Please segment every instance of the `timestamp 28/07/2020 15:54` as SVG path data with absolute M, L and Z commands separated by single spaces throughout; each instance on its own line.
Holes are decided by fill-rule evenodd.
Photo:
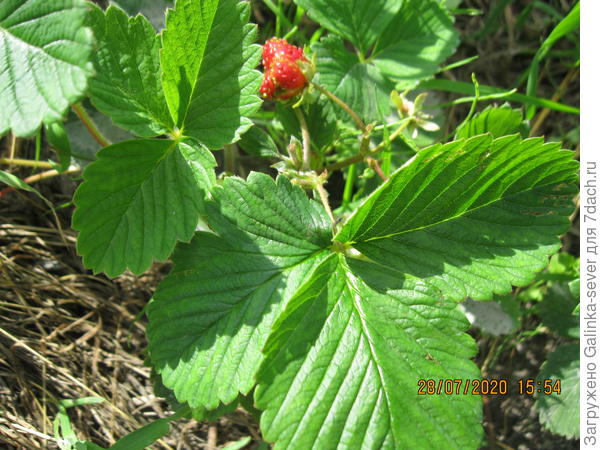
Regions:
M 417 395 L 506 395 L 515 393 L 519 395 L 532 395 L 536 393 L 547 395 L 556 394 L 561 395 L 561 379 L 551 379 L 537 380 L 529 378 L 517 379 L 515 383 L 505 379 L 441 379 L 437 380 L 433 379 L 419 379 L 417 383 Z M 509 385 L 515 386 L 509 393 Z

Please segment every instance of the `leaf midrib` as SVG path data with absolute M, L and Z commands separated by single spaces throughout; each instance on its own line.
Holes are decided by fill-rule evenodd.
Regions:
M 485 207 L 491 206 L 498 202 L 507 201 L 514 197 L 536 189 L 542 189 L 551 186 L 564 183 L 568 184 L 571 180 L 562 180 L 540 185 L 531 186 L 529 189 L 517 192 L 505 197 L 500 197 L 490 201 L 477 207 L 468 209 L 448 218 L 427 224 L 423 226 L 384 235 L 380 236 L 373 236 L 373 237 L 358 241 L 350 241 L 346 243 L 350 244 L 362 243 L 389 238 L 426 229 L 432 227 L 457 219 Z
M 179 120 L 181 127 L 181 131 L 183 132 L 187 119 L 188 114 L 194 98 L 194 95 L 196 91 L 204 62 L 207 49 L 215 28 L 214 21 L 218 11 L 222 6 L 222 0 L 217 0 L 216 6 L 212 12 L 210 19 L 210 23 L 207 22 L 209 29 L 202 51 L 201 55 L 199 55 L 199 60 L 198 69 L 195 75 L 193 87 L 191 90 L 190 95 L 185 108 L 185 112 Z

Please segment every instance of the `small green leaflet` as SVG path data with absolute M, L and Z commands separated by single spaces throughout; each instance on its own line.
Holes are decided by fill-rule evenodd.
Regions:
M 458 43 L 458 35 L 454 29 L 451 17 L 444 7 L 434 0 L 407 0 L 403 2 L 385 2 L 390 5 L 402 4 L 401 8 L 389 6 L 390 11 L 398 11 L 393 14 L 384 15 L 388 25 L 370 30 L 368 42 L 375 43 L 365 48 L 361 48 L 361 40 L 352 33 L 346 33 L 338 27 L 330 27 L 338 36 L 329 36 L 313 46 L 317 58 L 317 65 L 321 70 L 317 82 L 322 84 L 347 103 L 366 121 L 376 120 L 389 113 L 389 95 L 392 89 L 404 89 L 414 87 L 419 81 L 432 77 L 438 70 L 439 64 L 453 53 Z M 346 3 L 342 0 L 331 2 L 304 0 L 300 4 L 308 3 L 312 8 L 310 15 L 320 22 L 328 9 L 344 10 Z M 355 54 L 347 51 L 343 41 L 339 35 L 349 40 L 363 53 Z M 363 2 L 372 10 L 377 10 L 367 1 Z M 328 20 L 319 23 L 327 26 Z M 365 86 L 369 87 L 366 93 Z M 375 40 L 371 34 L 375 34 Z
M 253 43 L 256 35 L 256 26 L 248 23 L 250 3 L 233 0 L 178 0 L 174 10 L 169 10 L 166 19 L 166 28 L 162 34 L 162 47 L 160 54 L 162 73 L 162 83 L 168 106 L 175 125 L 184 135 L 193 137 L 211 149 L 217 149 L 238 139 L 242 133 L 253 125 L 247 117 L 260 107 L 261 101 L 257 94 L 262 75 L 254 69 L 259 64 L 261 48 Z
M 456 133 L 456 138 L 467 138 L 482 134 L 489 133 L 494 137 L 500 137 L 521 132 L 523 124 L 523 117 L 521 112 L 508 106 L 500 107 L 488 107 L 468 121 L 460 126 Z
M 266 410 L 261 417 L 261 429 L 267 439 L 275 442 L 275 449 L 333 448 L 354 449 L 444 448 L 453 449 L 477 448 L 482 436 L 480 398 L 468 395 L 418 395 L 418 379 L 473 379 L 479 376 L 477 368 L 469 359 L 477 352 L 473 340 L 463 332 L 469 325 L 452 302 L 442 302 L 439 292 L 427 290 L 419 280 L 400 278 L 394 270 L 333 254 L 317 271 L 290 302 L 274 327 L 265 347 L 266 361 L 258 375 L 259 384 L 255 396 L 258 408 Z
M 243 134 L 238 144 L 245 152 L 251 155 L 267 158 L 276 158 L 280 157 L 276 144 L 268 133 L 256 125 L 255 125 Z
M 379 37 L 382 30 L 388 26 L 402 5 L 402 0 L 294 0 L 297 4 L 306 10 L 311 18 L 334 33 L 353 43 L 363 54 L 367 54 L 370 49 Z
M 350 243 L 366 257 L 392 266 L 401 273 L 415 276 L 442 290 L 445 296 L 460 301 L 466 297 L 489 299 L 493 293 L 509 292 L 511 285 L 523 285 L 531 282 L 535 273 L 547 265 L 547 257 L 561 246 L 556 237 L 568 229 L 573 196 L 576 191 L 577 162 L 572 160 L 572 153 L 561 149 L 559 144 L 545 144 L 541 138 L 521 140 L 515 135 L 493 140 L 489 134 L 469 139 L 431 147 L 420 152 L 369 197 L 353 215 L 335 238 L 340 241 Z
M 104 272 L 110 276 L 118 275 L 128 268 L 135 273 L 141 273 L 149 268 L 154 260 L 164 260 L 171 254 L 177 240 L 189 241 L 197 226 L 200 214 L 204 213 L 204 197 L 215 181 L 214 168 L 216 162 L 210 152 L 204 147 L 192 141 L 182 142 L 146 139 L 142 140 L 124 141 L 102 149 L 97 155 L 97 161 L 89 165 L 83 173 L 84 181 L 75 193 L 74 200 L 77 207 L 73 217 L 73 228 L 80 231 L 77 246 L 86 266 L 97 272 Z
M 61 120 L 68 106 L 81 98 L 87 87 L 87 79 L 93 72 L 89 59 L 92 46 L 92 33 L 84 24 L 88 5 L 82 0 L 64 0 L 59 2 L 43 0 L 3 0 L 0 4 L 0 59 L 2 66 L 0 73 L 0 136 L 11 130 L 16 136 L 30 136 L 38 129 L 42 122 L 49 123 Z
M 165 133 L 174 127 L 165 100 L 160 78 L 159 52 L 160 38 L 148 20 L 142 14 L 130 19 L 122 9 L 112 5 L 104 12 L 95 5 L 91 5 L 90 21 L 97 43 L 97 48 L 93 56 L 96 74 L 90 81 L 90 90 L 91 100 L 97 108 L 112 119 L 115 124 L 139 136 L 150 137 Z
M 207 204 L 208 221 L 214 233 L 197 232 L 191 243 L 178 245 L 173 271 L 160 286 L 148 309 L 149 354 L 166 387 L 173 389 L 178 400 L 197 407 L 215 408 L 255 389 L 255 403 L 263 412 L 260 425 L 267 439 L 283 450 L 313 448 L 478 448 L 482 437 L 480 398 L 464 395 L 417 395 L 418 379 L 472 379 L 478 377 L 477 367 L 469 360 L 477 350 L 472 339 L 463 332 L 469 325 L 455 303 L 469 296 L 480 300 L 511 291 L 512 285 L 526 285 L 560 244 L 558 237 L 568 226 L 578 166 L 571 153 L 539 139 L 520 140 L 516 135 L 497 139 L 484 135 L 422 150 L 367 199 L 332 240 L 322 208 L 281 176 L 274 182 L 265 174 L 251 174 L 247 182 L 234 178 L 213 190 L 215 199 Z

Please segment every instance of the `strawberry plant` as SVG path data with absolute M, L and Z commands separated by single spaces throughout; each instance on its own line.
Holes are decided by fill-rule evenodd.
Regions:
M 180 406 L 179 415 L 215 417 L 242 404 L 256 412 L 264 439 L 280 449 L 387 448 L 478 448 L 483 438 L 481 397 L 469 390 L 420 394 L 419 379 L 465 384 L 482 376 L 472 359 L 478 350 L 458 303 L 467 298 L 482 301 L 531 283 L 561 246 L 559 236 L 568 229 L 576 190 L 578 164 L 560 144 L 524 137 L 521 113 L 506 106 L 473 114 L 481 97 L 476 79 L 473 107 L 453 139 L 441 137 L 436 119 L 423 112 L 426 93 L 412 95 L 437 73 L 459 43 L 452 17 L 442 1 L 294 0 L 320 28 L 314 38 L 295 45 L 279 37 L 257 45 L 257 27 L 249 22 L 250 3 L 236 0 L 179 0 L 166 13 L 164 29 L 159 34 L 143 15 L 131 17 L 114 4 L 105 10 L 84 0 L 4 0 L 0 5 L 0 53 L 5 67 L 0 73 L 0 132 L 29 137 L 44 124 L 48 136 L 60 135 L 66 108 L 87 96 L 93 106 L 135 137 L 111 144 L 94 126 L 79 103 L 74 106 L 101 146 L 74 196 L 73 228 L 78 231 L 77 249 L 88 269 L 114 277 L 128 270 L 140 275 L 156 261 L 172 260 L 172 268 L 147 306 L 148 361 L 156 374 L 157 388 Z M 250 171 L 244 178 L 217 169 L 219 159 L 229 160 L 238 145 L 250 153 L 271 158 L 278 175 Z M 18 187 L 28 186 L 4 171 L 1 180 Z M 341 172 L 343 193 L 329 188 Z M 421 145 L 417 139 L 423 133 L 433 136 L 429 145 Z

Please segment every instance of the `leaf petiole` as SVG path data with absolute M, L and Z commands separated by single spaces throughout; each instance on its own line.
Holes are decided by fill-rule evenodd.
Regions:
M 106 138 L 103 135 L 97 126 L 87 112 L 81 103 L 76 103 L 71 106 L 73 110 L 88 131 L 92 136 L 101 146 L 105 147 L 111 145 L 111 142 Z

